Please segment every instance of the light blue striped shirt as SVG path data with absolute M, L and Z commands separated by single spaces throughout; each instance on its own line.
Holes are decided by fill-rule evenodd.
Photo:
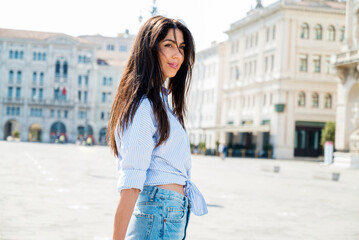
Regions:
M 190 145 L 188 135 L 173 112 L 168 103 L 167 95 L 160 95 L 165 104 L 169 121 L 170 129 L 170 135 L 166 142 L 155 148 L 159 136 L 157 132 L 157 125 L 150 101 L 144 96 L 135 114 L 132 122 L 119 138 L 119 127 L 117 126 L 115 133 L 115 137 L 118 153 L 118 160 L 117 167 L 119 175 L 118 188 L 119 193 L 123 189 L 136 188 L 142 190 L 144 186 L 151 186 L 176 183 L 175 184 L 185 185 L 185 194 L 190 200 L 192 212 L 198 216 L 204 215 L 208 212 L 207 205 L 203 196 L 191 180 L 191 160 Z

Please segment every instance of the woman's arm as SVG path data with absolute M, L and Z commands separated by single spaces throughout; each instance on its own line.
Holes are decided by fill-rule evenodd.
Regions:
M 128 225 L 133 212 L 134 207 L 138 197 L 140 190 L 135 188 L 130 188 L 132 189 L 123 189 L 120 194 L 120 198 L 118 204 L 114 220 L 114 225 L 113 240 L 121 240 L 125 239 L 125 237 Z

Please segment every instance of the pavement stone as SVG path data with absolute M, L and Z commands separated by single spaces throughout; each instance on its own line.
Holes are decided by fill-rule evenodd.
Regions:
M 191 214 L 188 230 L 188 239 L 261 240 L 335 240 L 359 240 L 359 169 L 341 169 L 318 162 L 231 158 L 221 161 L 219 157 L 202 156 L 192 155 L 192 179 L 206 198 L 210 214 L 200 217 Z M 50 144 L 0 141 L 0 240 L 90 239 L 95 240 L 110 240 L 112 235 L 113 218 L 118 198 L 116 190 L 117 178 L 115 160 L 108 147 L 98 146 L 88 147 L 69 144 Z M 315 178 L 318 173 L 340 172 L 339 181 Z M 275 167 L 279 167 L 279 172 L 271 171 Z

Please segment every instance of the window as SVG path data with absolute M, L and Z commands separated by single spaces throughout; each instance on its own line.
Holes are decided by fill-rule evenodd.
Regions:
M 13 83 L 14 77 L 14 73 L 11 69 L 11 71 L 9 71 L 9 83 Z
M 36 88 L 32 88 L 31 99 L 34 100 L 36 96 Z
M 312 107 L 317 108 L 319 107 L 319 97 L 317 93 L 313 93 L 312 96 Z
M 80 74 L 78 77 L 78 85 L 80 86 L 82 83 L 82 76 Z
M 256 33 L 255 42 L 255 46 L 258 46 L 258 33 Z
M 120 46 L 119 47 L 119 51 L 122 52 L 126 52 L 127 50 L 127 46 L 122 45 Z
M 87 98 L 88 94 L 87 91 L 84 91 L 84 102 L 86 103 L 87 102 Z
M 265 107 L 266 103 L 266 94 L 263 94 L 263 104 Z
M 87 87 L 88 85 L 88 75 L 86 75 L 84 76 L 85 84 Z
M 13 87 L 8 87 L 8 98 L 11 99 L 13 94 L 12 91 L 13 93 Z
M 239 68 L 238 66 L 235 66 L 235 79 L 238 80 L 239 80 L 240 75 Z
M 64 118 L 66 118 L 67 120 L 68 116 L 68 110 L 64 110 Z
M 42 71 L 40 74 L 40 84 L 42 85 L 44 82 L 44 74 Z
M 271 55 L 271 71 L 273 71 L 274 67 L 274 55 Z
M 18 51 L 15 51 L 14 58 L 17 59 L 18 59 Z
M 103 86 L 106 86 L 107 82 L 107 78 L 105 76 L 103 79 Z
M 9 58 L 12 59 L 13 57 L 13 50 L 10 50 L 9 53 Z
M 305 106 L 305 93 L 304 92 L 300 92 L 298 96 L 298 106 L 303 107 Z
M 276 26 L 273 26 L 272 35 L 272 40 L 275 40 L 276 36 Z
M 78 101 L 81 102 L 81 91 L 78 91 Z
M 35 53 L 37 52 L 33 52 L 33 59 L 32 60 L 36 61 L 37 54 Z
M 268 42 L 270 38 L 270 29 L 268 26 L 266 33 L 266 41 Z
M 334 26 L 330 25 L 328 28 L 328 40 L 331 41 L 335 41 L 335 30 Z
M 101 118 L 103 121 L 105 113 L 103 112 L 101 112 Z
M 57 112 L 57 117 L 60 118 L 61 118 L 61 110 L 58 109 Z
M 325 108 L 329 109 L 332 108 L 332 99 L 331 94 L 327 93 L 325 96 Z
M 313 56 L 314 70 L 314 72 L 320 73 L 321 71 L 321 56 Z
M 56 61 L 55 68 L 55 74 L 56 78 L 59 78 L 60 76 L 60 61 Z
M 82 56 L 80 54 L 78 57 L 78 63 L 81 63 L 82 61 Z
M 254 60 L 253 65 L 253 74 L 256 75 L 256 60 Z
M 340 35 L 341 33 L 340 40 L 340 41 L 344 41 L 345 37 L 345 27 L 343 26 L 340 30 Z
M 322 40 L 322 26 L 319 24 L 318 23 L 315 27 L 315 39 L 318 40 Z
M 22 77 L 22 72 L 21 71 L 17 71 L 17 83 L 21 83 Z
M 39 52 L 37 54 L 37 60 L 40 61 L 41 61 L 42 54 Z
M 299 71 L 303 72 L 307 72 L 308 56 L 309 55 L 300 55 L 300 62 Z
M 109 51 L 113 51 L 114 49 L 114 45 L 110 44 L 107 45 L 107 50 Z
M 46 53 L 42 53 L 42 60 L 45 61 L 46 61 Z
M 20 51 L 20 55 L 19 58 L 22 59 L 23 59 L 24 55 L 24 52 L 22 51 Z
M 106 93 L 104 91 L 102 94 L 102 101 L 103 103 L 106 102 Z
M 66 78 L 67 78 L 68 70 L 68 65 L 66 61 L 65 61 L 63 65 L 63 77 Z
M 112 86 L 112 77 L 109 77 L 108 80 L 108 85 L 111 86 Z
M 264 72 L 266 73 L 268 69 L 268 57 L 265 57 L 264 62 Z
M 22 88 L 18 87 L 16 89 L 16 96 L 15 96 L 18 100 L 21 96 L 21 89 Z
M 36 84 L 37 77 L 37 73 L 35 72 L 33 72 L 33 76 L 32 83 L 35 84 Z
M 60 96 L 60 92 L 59 88 L 55 89 L 54 90 L 54 100 L 59 100 Z
M 50 112 L 50 117 L 53 118 L 54 118 L 54 113 L 55 113 L 54 109 L 51 109 Z
M 331 65 L 331 58 L 332 57 L 328 56 L 326 58 L 326 73 L 329 74 L 330 73 Z
M 41 87 L 39 90 L 39 100 L 43 100 L 43 90 Z

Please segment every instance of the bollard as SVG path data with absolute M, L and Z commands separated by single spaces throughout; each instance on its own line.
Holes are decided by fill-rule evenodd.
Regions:
M 259 151 L 257 150 L 255 150 L 255 158 L 258 158 L 258 155 Z
M 241 152 L 243 159 L 245 156 L 245 149 L 242 149 Z
M 340 175 L 341 174 L 337 172 L 333 172 L 332 175 L 332 181 L 339 181 Z
M 228 149 L 228 156 L 231 157 L 232 157 L 232 153 L 233 149 Z

